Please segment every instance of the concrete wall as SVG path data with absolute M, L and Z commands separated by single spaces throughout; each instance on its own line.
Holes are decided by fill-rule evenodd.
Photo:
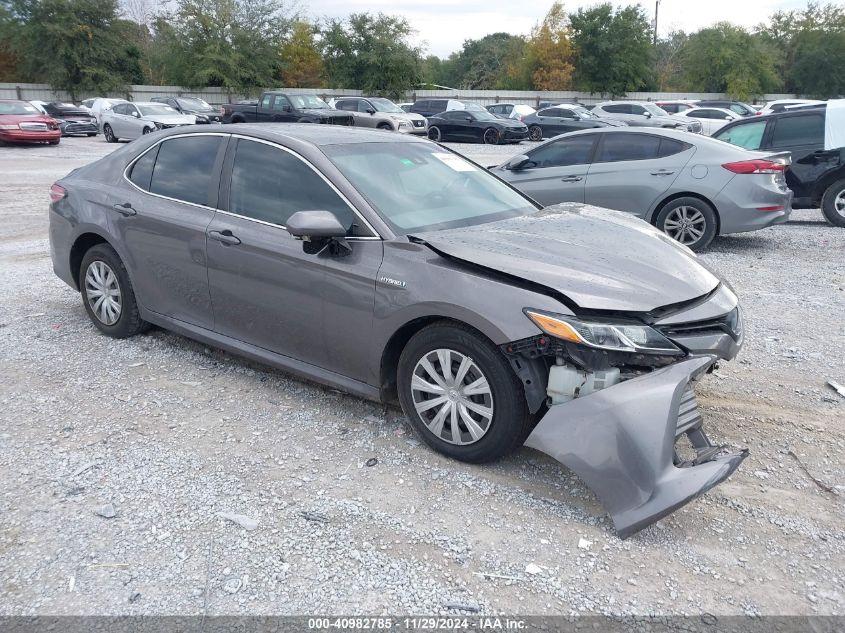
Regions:
M 602 95 L 571 91 L 550 91 L 546 92 L 528 91 L 481 90 L 418 90 L 407 94 L 405 98 L 409 101 L 426 97 L 445 97 L 465 99 L 485 105 L 498 102 L 508 102 L 523 103 L 536 106 L 539 101 L 578 102 L 590 105 L 607 99 Z M 126 98 L 136 101 L 145 101 L 155 96 L 193 96 L 202 98 L 212 104 L 220 104 L 245 99 L 246 95 L 229 94 L 221 88 L 188 89 L 175 86 L 160 86 L 134 85 L 129 87 L 128 93 L 112 93 L 104 96 Z M 47 84 L 0 83 L 0 99 L 41 100 L 45 101 L 68 100 L 69 96 L 61 91 L 55 91 Z M 658 93 L 637 92 L 628 94 L 627 99 L 644 100 L 706 99 L 725 98 L 721 93 Z M 292 89 L 297 92 L 315 94 L 328 98 L 340 96 L 361 96 L 361 90 L 319 88 L 315 89 Z M 792 98 L 796 95 L 776 94 L 766 94 L 757 99 L 758 103 L 777 99 Z M 102 95 L 83 95 L 84 98 Z

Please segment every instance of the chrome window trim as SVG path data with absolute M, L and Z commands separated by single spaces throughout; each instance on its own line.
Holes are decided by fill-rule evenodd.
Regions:
M 165 141 L 172 139 L 199 136 L 216 136 L 230 138 L 235 138 L 262 143 L 285 151 L 299 159 L 320 177 L 340 198 L 373 235 L 369 236 L 348 236 L 347 240 L 361 241 L 366 240 L 383 240 L 383 238 L 369 222 L 337 187 L 309 161 L 296 152 L 275 142 L 239 134 L 231 134 L 223 132 L 189 132 L 191 133 L 175 134 L 159 140 L 146 149 L 129 163 L 123 171 L 123 177 L 126 182 L 141 193 L 167 200 L 180 203 L 247 220 L 269 226 L 286 229 L 285 225 L 268 222 L 260 220 L 217 208 L 170 197 L 143 189 L 130 180 L 128 174 L 135 164 L 147 153 Z

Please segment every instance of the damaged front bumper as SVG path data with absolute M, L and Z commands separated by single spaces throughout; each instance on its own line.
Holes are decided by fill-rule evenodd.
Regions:
M 625 538 L 651 524 L 701 495 L 730 476 L 748 455 L 747 448 L 733 453 L 712 444 L 704 433 L 691 383 L 717 361 L 716 356 L 695 357 L 625 381 L 563 404 L 551 406 L 526 440 L 525 445 L 550 455 L 580 476 L 596 495 L 609 513 L 620 538 Z M 690 459 L 682 459 L 675 445 L 684 435 L 688 439 L 694 453 Z

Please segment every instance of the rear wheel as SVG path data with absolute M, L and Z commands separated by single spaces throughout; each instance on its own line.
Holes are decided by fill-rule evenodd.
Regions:
M 659 229 L 677 241 L 695 251 L 703 250 L 712 242 L 717 232 L 717 218 L 716 213 L 710 205 L 697 198 L 683 197 L 671 201 L 664 205 L 658 213 L 655 224 Z
M 500 135 L 499 131 L 494 128 L 488 128 L 484 131 L 483 138 L 483 142 L 486 144 L 498 144 L 500 140 Z
M 823 195 L 821 205 L 822 211 L 828 222 L 834 226 L 845 227 L 845 179 L 840 179 L 829 186 Z
M 542 140 L 543 136 L 543 132 L 541 127 L 536 125 L 529 127 L 529 136 L 530 140 L 534 141 L 538 141 Z
M 126 269 L 117 253 L 107 244 L 97 244 L 87 251 L 82 261 L 78 280 L 84 306 L 89 317 L 97 328 L 106 335 L 116 338 L 125 338 L 141 332 L 150 327 L 140 317 L 133 289 Z
M 411 338 L 400 356 L 397 377 L 399 397 L 403 410 L 423 440 L 438 452 L 461 461 L 482 462 L 497 459 L 519 448 L 530 430 L 531 420 L 522 385 L 498 348 L 469 327 L 448 322 L 439 322 L 426 327 Z
M 428 132 L 428 138 L 433 141 L 438 142 L 442 141 L 442 137 L 440 129 L 436 126 L 430 126 Z
M 111 127 L 109 124 L 105 124 L 103 128 L 104 138 L 105 136 L 106 141 L 110 143 L 114 143 L 118 142 L 118 138 L 115 136 Z

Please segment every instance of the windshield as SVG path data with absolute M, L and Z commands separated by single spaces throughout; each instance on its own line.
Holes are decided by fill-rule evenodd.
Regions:
M 39 110 L 34 106 L 30 104 L 21 102 L 0 102 L 0 115 L 31 115 L 40 114 Z
M 186 109 L 209 110 L 213 108 L 205 101 L 201 99 L 197 98 L 180 98 L 176 101 L 182 108 Z
M 387 113 L 405 113 L 402 109 L 388 99 L 382 98 L 371 98 L 369 101 L 377 111 Z
M 170 106 L 161 104 L 149 105 L 137 106 L 143 116 L 160 115 L 173 115 L 179 112 Z
M 308 108 L 309 109 L 325 109 L 329 108 L 328 104 L 320 98 L 314 95 L 289 95 L 288 98 L 293 104 L 295 108 L 300 109 Z
M 397 233 L 404 234 L 414 231 L 425 231 L 468 226 L 525 214 L 536 211 L 531 202 L 486 171 L 461 157 L 430 143 L 403 142 L 399 143 L 366 143 L 323 146 L 322 150 L 344 175 Z
M 573 106 L 569 109 L 571 109 L 575 112 L 582 118 L 593 118 L 597 119 L 599 118 L 596 114 L 589 110 L 581 106 Z
M 669 113 L 664 110 L 658 106 L 654 104 L 642 104 L 644 108 L 654 116 L 669 116 Z

